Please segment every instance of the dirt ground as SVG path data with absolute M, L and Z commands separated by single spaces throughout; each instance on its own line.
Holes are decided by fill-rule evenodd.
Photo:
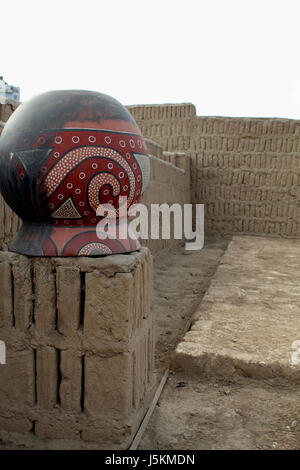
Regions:
M 158 450 L 178 449 L 183 450 L 200 449 L 300 449 L 300 393 L 299 386 L 286 382 L 275 383 L 270 380 L 257 380 L 241 376 L 233 380 L 189 375 L 180 369 L 171 371 L 161 396 L 139 445 L 139 449 Z M 204 249 L 198 252 L 187 252 L 182 248 L 161 253 L 155 260 L 155 310 L 157 317 L 157 366 L 160 371 L 165 370 L 172 351 L 190 324 L 192 315 L 208 287 L 212 277 L 228 244 L 229 239 L 210 238 L 206 240 Z
M 171 373 L 138 449 L 156 450 L 155 449 L 205 450 L 282 449 L 300 449 L 300 397 L 299 388 L 288 384 L 274 387 L 271 383 L 241 378 L 239 383 L 227 383 L 187 376 L 184 372 L 178 371 Z
M 179 341 L 190 326 L 192 315 L 202 299 L 206 291 L 231 238 L 206 237 L 204 249 L 197 251 L 186 251 L 183 244 L 181 247 L 177 246 L 159 253 L 154 260 L 154 310 L 156 318 L 156 365 L 158 369 L 165 369 L 171 354 Z

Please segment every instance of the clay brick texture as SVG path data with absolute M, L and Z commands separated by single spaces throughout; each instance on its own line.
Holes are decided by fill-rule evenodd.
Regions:
M 19 105 L 20 103 L 13 101 L 9 100 L 5 100 L 5 102 L 0 102 L 0 134 L 1 136 L 2 129 L 5 123 L 9 118 L 11 115 Z
M 7 364 L 0 366 L 0 439 L 34 449 L 42 446 L 45 438 L 61 448 L 128 448 L 153 396 L 154 388 L 154 332 L 152 286 L 152 258 L 147 248 L 143 248 L 138 252 L 127 255 L 117 255 L 100 258 L 30 258 L 4 251 L 0 252 L 0 272 L 2 288 L 0 299 L 0 339 L 6 343 Z
M 21 221 L 5 202 L 0 194 L 0 250 L 7 249 L 9 243 L 19 229 L 21 225 Z M 5 123 L 17 107 L 19 103 L 13 102 L 9 102 L 7 103 L 0 103 L 0 136 Z
M 243 233 L 299 238 L 300 234 L 300 121 L 284 119 L 198 117 L 194 106 L 190 104 L 180 105 L 152 105 L 129 106 L 128 109 L 136 120 L 144 136 L 160 144 L 164 151 L 160 158 L 165 158 L 166 152 L 185 152 L 192 157 L 191 168 L 192 202 L 205 204 L 205 218 L 206 230 L 222 234 Z
M 170 245 L 179 243 L 182 241 L 174 239 L 174 235 L 173 215 L 170 219 L 170 231 L 171 239 L 162 239 L 161 232 L 162 219 L 159 220 L 160 226 L 160 235 L 159 239 L 150 239 L 151 227 L 151 204 L 160 204 L 167 203 L 170 207 L 174 204 L 180 204 L 183 208 L 183 204 L 191 204 L 191 187 L 190 174 L 191 158 L 183 152 L 162 152 L 162 147 L 147 139 L 147 145 L 150 158 L 150 182 L 140 202 L 147 206 L 149 213 L 149 219 L 148 223 L 149 231 L 149 240 L 141 240 L 141 244 L 150 248 L 152 253 L 156 253 Z

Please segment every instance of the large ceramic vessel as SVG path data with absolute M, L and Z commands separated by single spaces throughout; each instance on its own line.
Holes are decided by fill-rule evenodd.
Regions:
M 120 238 L 117 230 L 116 235 L 108 238 L 97 231 L 97 224 L 103 217 L 97 215 L 98 205 L 109 204 L 118 209 L 119 195 L 127 198 L 127 208 L 138 202 L 149 181 L 149 159 L 145 142 L 138 127 L 129 112 L 117 101 L 109 96 L 95 92 L 76 90 L 67 90 L 44 93 L 19 106 L 7 122 L 0 139 L 0 190 L 5 200 L 23 221 L 23 226 L 11 244 L 10 250 L 24 254 L 38 256 L 83 256 L 130 252 L 139 248 L 138 241 L 128 235 Z M 116 209 L 118 227 L 123 224 Z

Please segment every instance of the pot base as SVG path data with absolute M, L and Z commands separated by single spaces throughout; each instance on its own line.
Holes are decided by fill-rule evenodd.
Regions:
M 66 227 L 42 224 L 24 224 L 10 245 L 10 250 L 22 254 L 30 256 L 60 256 L 64 257 L 73 256 L 101 256 L 118 253 L 128 253 L 133 251 L 137 251 L 140 247 L 140 243 L 129 235 L 127 230 L 127 238 L 118 238 L 118 236 L 113 236 L 107 237 L 105 233 L 97 231 L 95 226 Z

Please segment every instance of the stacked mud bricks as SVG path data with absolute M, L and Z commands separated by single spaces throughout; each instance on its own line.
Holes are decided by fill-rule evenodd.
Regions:
M 192 157 L 191 169 L 192 197 L 193 203 L 205 203 L 205 222 L 207 231 L 223 234 L 239 233 L 288 237 L 300 237 L 300 121 L 284 119 L 197 117 L 195 108 L 191 103 L 182 105 L 130 106 L 130 110 L 145 137 L 152 139 L 161 145 L 164 151 L 161 158 L 165 159 L 165 152 L 185 152 Z
M 18 102 L 9 100 L 5 100 L 3 103 L 0 98 L 0 135 L 3 127 L 4 127 L 5 123 L 18 106 L 19 104 Z
M 4 201 L 0 194 L 0 249 L 3 250 L 7 249 L 9 243 L 19 229 L 21 224 L 20 220 Z M 13 101 L 9 101 L 4 104 L 0 102 L 0 136 L 5 123 L 17 107 L 18 103 Z
M 14 253 L 0 252 L 0 273 L 2 293 L 0 297 L 0 339 L 6 343 L 7 365 L 0 365 L 0 437 L 4 442 L 35 448 L 51 445 L 61 448 L 128 448 L 146 412 L 153 395 L 154 343 L 152 297 L 152 260 L 148 248 L 143 248 L 138 252 L 126 255 L 117 255 L 100 258 L 29 258 Z
M 182 241 L 174 239 L 173 217 L 170 218 L 170 228 L 171 239 L 150 239 L 151 204 L 160 204 L 167 203 L 170 207 L 174 204 L 179 204 L 183 207 L 184 204 L 191 204 L 191 198 L 190 167 L 191 158 L 183 152 L 162 152 L 162 147 L 147 139 L 147 145 L 150 156 L 151 170 L 150 183 L 146 190 L 141 202 L 147 206 L 149 213 L 149 220 L 148 224 L 149 230 L 149 240 L 141 240 L 142 245 L 150 248 L 151 252 L 155 254 L 167 247 L 178 244 Z M 162 221 L 160 217 L 160 234 Z

